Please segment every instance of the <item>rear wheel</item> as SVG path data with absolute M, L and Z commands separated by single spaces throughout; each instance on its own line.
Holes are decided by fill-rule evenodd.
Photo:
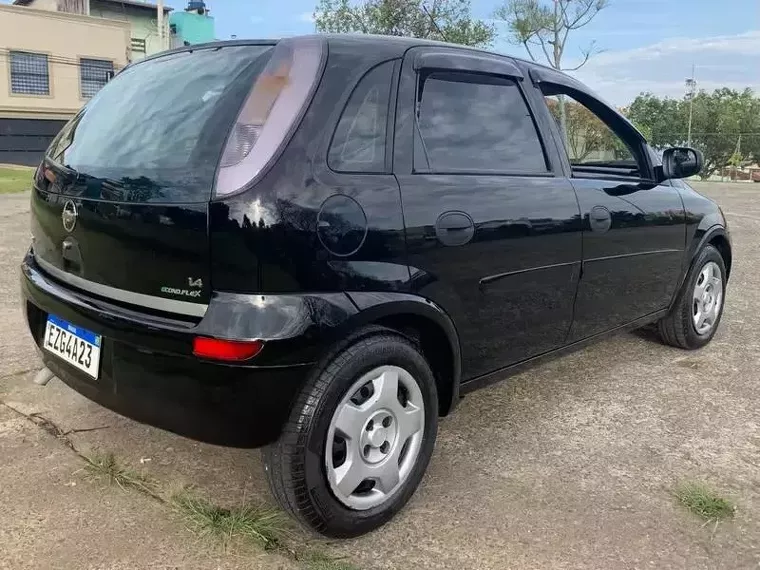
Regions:
M 665 343 L 685 349 L 696 349 L 705 345 L 711 340 L 718 328 L 723 311 L 726 274 L 724 261 L 717 249 L 711 245 L 707 245 L 701 250 L 690 271 L 676 303 L 669 314 L 658 323 L 659 334 Z
M 281 506 L 303 524 L 327 536 L 342 537 L 356 536 L 373 530 L 388 521 L 410 498 L 423 476 L 433 450 L 437 429 L 437 394 L 433 374 L 425 359 L 411 342 L 392 332 L 382 332 L 361 339 L 349 346 L 312 374 L 295 402 L 288 422 L 279 441 L 264 450 L 264 462 L 270 487 Z

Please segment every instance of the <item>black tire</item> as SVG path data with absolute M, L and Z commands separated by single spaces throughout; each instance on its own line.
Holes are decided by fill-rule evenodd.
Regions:
M 706 345 L 714 336 L 720 324 L 725 303 L 726 279 L 726 271 L 724 261 L 718 250 L 713 245 L 706 245 L 695 258 L 676 301 L 669 314 L 658 322 L 658 329 L 659 335 L 663 342 L 669 345 L 689 350 L 697 349 Z M 709 262 L 715 262 L 720 269 L 723 288 L 723 297 L 715 323 L 705 334 L 698 334 L 692 318 L 693 302 L 693 291 L 701 270 Z
M 326 536 L 340 538 L 359 536 L 377 528 L 387 522 L 407 503 L 423 477 L 433 451 L 437 433 L 438 405 L 435 379 L 428 363 L 414 344 L 404 337 L 390 330 L 375 328 L 332 355 L 314 369 L 292 406 L 290 417 L 278 441 L 262 450 L 267 479 L 272 492 L 280 506 L 306 527 Z M 327 480 L 324 456 L 327 436 L 333 413 L 351 386 L 364 374 L 379 366 L 396 365 L 411 373 L 421 390 L 425 408 L 425 419 L 422 441 L 416 463 L 400 488 L 384 503 L 367 510 L 354 510 L 347 507 L 333 495 Z

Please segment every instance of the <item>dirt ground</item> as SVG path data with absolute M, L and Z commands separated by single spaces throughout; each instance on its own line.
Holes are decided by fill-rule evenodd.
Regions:
M 721 329 L 708 348 L 691 353 L 665 347 L 644 331 L 618 336 L 466 396 L 455 414 L 441 422 L 437 447 L 426 478 L 406 509 L 388 526 L 364 538 L 322 546 L 363 568 L 430 569 L 529 569 L 760 568 L 760 270 L 760 186 L 710 183 L 697 188 L 720 203 L 731 225 L 735 260 Z M 40 365 L 19 308 L 17 265 L 29 241 L 27 195 L 0 196 L 0 289 L 5 293 L 0 301 L 0 405 L 0 568 L 138 569 L 290 568 L 294 562 L 273 553 L 224 551 L 197 539 L 170 510 L 146 497 L 83 478 L 81 460 L 62 443 L 19 414 L 41 413 L 64 430 L 103 428 L 69 435 L 78 448 L 111 451 L 123 460 L 167 484 L 189 483 L 221 504 L 253 499 L 269 501 L 257 452 L 221 448 L 194 442 L 120 417 L 88 401 L 55 380 L 43 389 L 30 382 Z M 737 503 L 734 520 L 707 525 L 675 502 L 672 489 L 680 480 L 704 480 Z

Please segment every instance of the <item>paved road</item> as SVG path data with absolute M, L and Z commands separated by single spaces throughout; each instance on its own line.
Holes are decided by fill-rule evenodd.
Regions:
M 373 535 L 327 547 L 366 568 L 433 569 L 661 568 L 706 569 L 760 568 L 760 312 L 760 186 L 711 183 L 698 188 L 719 201 L 729 219 L 734 240 L 735 261 L 721 330 L 708 348 L 692 353 L 665 347 L 644 332 L 624 334 L 467 396 L 453 416 L 442 421 L 437 449 L 421 489 L 398 518 Z M 26 568 L 140 568 L 276 567 L 287 562 L 269 555 L 243 556 L 212 551 L 200 545 L 168 514 L 141 497 L 89 483 L 76 474 L 79 464 L 57 441 L 7 411 L 0 413 L 0 567 Z M 257 453 L 204 445 L 123 419 L 90 403 L 55 380 L 46 388 L 33 387 L 29 370 L 39 366 L 31 342 L 23 330 L 16 292 L 16 267 L 28 238 L 24 199 L 13 196 L 1 200 L 0 286 L 6 293 L 0 305 L 0 399 L 24 411 L 43 412 L 64 429 L 109 426 L 102 430 L 73 435 L 78 447 L 108 450 L 168 483 L 189 482 L 218 500 L 230 503 L 246 497 L 266 497 Z M 702 479 L 734 498 L 739 506 L 734 521 L 707 526 L 673 502 L 672 487 L 681 479 Z

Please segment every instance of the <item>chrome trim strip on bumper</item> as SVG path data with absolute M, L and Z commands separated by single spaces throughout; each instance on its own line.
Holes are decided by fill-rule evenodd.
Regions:
M 204 317 L 209 305 L 169 299 L 123 290 L 94 282 L 66 272 L 40 258 L 35 256 L 35 260 L 42 269 L 54 277 L 79 289 L 90 292 L 96 295 L 132 305 L 145 307 L 169 313 L 179 314 L 196 317 Z

